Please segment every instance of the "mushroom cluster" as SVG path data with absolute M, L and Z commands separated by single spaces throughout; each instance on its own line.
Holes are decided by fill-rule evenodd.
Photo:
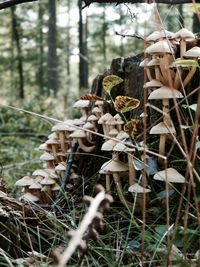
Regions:
M 175 33 L 170 32 L 166 30 L 156 31 L 149 35 L 146 39 L 147 43 L 150 44 L 145 51 L 148 56 L 144 61 L 139 64 L 146 69 L 149 81 L 144 84 L 144 90 L 147 90 L 149 100 L 162 100 L 162 105 L 163 121 L 152 127 L 150 131 L 150 134 L 160 135 L 159 150 L 159 155 L 165 155 L 165 147 L 167 138 L 172 138 L 173 135 L 176 135 L 176 130 L 172 119 L 170 115 L 170 99 L 176 99 L 183 98 L 183 91 L 185 95 L 188 85 L 196 71 L 197 66 L 189 66 L 192 64 L 188 61 L 187 65 L 187 59 L 191 59 L 197 62 L 200 55 L 200 47 L 191 47 L 195 42 L 195 35 L 190 31 L 184 28 Z M 162 171 L 159 173 L 155 174 L 154 179 L 163 181 L 176 182 L 171 180 L 171 171 L 176 178 L 180 176 L 175 169 L 168 168 L 166 171 Z M 158 157 L 158 163 L 163 167 L 163 161 L 162 157 Z M 177 182 L 184 183 L 184 177 L 181 176 L 181 179 L 177 178 Z M 187 51 L 188 44 L 190 44 L 190 49 Z M 184 64 L 179 64 L 183 61 L 184 59 Z

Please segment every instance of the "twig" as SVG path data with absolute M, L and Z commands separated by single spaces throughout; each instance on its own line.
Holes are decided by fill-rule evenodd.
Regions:
M 29 2 L 34 2 L 39 0 L 8 0 L 6 1 L 5 1 L 1 3 L 0 4 L 0 10 L 11 7 L 15 5 L 16 5 Z
M 56 204 L 59 200 L 61 197 L 63 192 L 64 192 L 66 186 L 66 182 L 67 183 L 70 172 L 71 166 L 72 165 L 76 150 L 77 150 L 78 146 L 78 142 L 76 139 L 76 141 L 73 145 L 71 150 L 69 158 L 66 169 L 64 177 L 62 181 L 61 187 L 59 192 L 56 198 L 55 203 Z
M 142 40 L 144 40 L 144 37 L 140 35 L 135 34 L 131 35 L 121 34 L 117 32 L 115 32 L 115 34 L 120 36 L 124 38 L 127 37 L 132 37 Z
M 90 203 L 88 210 L 76 231 L 70 231 L 70 233 L 71 239 L 67 248 L 62 255 L 57 255 L 58 264 L 57 267 L 65 267 L 72 255 L 79 246 L 83 251 L 87 249 L 87 244 L 88 238 L 94 236 L 92 237 L 98 238 L 98 234 L 95 228 L 90 226 L 94 223 L 94 222 L 97 217 L 98 214 L 103 212 L 112 201 L 112 197 L 110 195 L 106 195 L 105 192 L 104 188 L 100 185 L 96 186 L 100 192 L 97 194 L 95 198 L 87 197 L 85 197 L 85 200 Z M 103 217 L 99 218 L 98 216 L 99 220 L 99 224 L 103 223 L 102 222 Z M 89 228 L 88 232 L 84 237 L 84 235 L 87 230 L 89 226 Z

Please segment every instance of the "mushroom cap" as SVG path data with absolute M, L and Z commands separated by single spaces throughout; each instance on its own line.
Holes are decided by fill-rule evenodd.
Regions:
M 122 152 L 126 151 L 127 148 L 125 144 L 124 146 L 124 144 L 120 142 L 118 143 L 114 146 L 113 151 L 118 152 Z
M 139 65 L 139 67 L 149 67 L 147 66 L 150 60 L 149 58 L 145 58 Z
M 34 181 L 29 187 L 29 189 L 33 189 L 33 190 L 37 189 L 41 189 L 42 187 L 40 183 L 36 181 Z
M 56 181 L 50 177 L 48 177 L 50 176 L 46 177 L 39 183 L 42 185 L 52 185 L 56 183 Z
M 148 114 L 144 112 L 140 114 L 140 116 L 141 118 L 146 117 L 148 117 Z
M 122 131 L 120 131 L 117 136 L 116 138 L 120 140 L 126 139 L 130 137 L 129 136 L 126 132 Z
M 73 106 L 75 108 L 81 109 L 82 108 L 87 108 L 89 105 L 90 101 L 88 100 L 79 100 L 75 102 Z
M 77 119 L 79 118 L 73 120 L 73 125 L 75 125 L 79 126 L 84 125 L 85 122 L 81 119 Z M 74 130 L 74 129 L 72 126 L 73 130 Z
M 91 121 L 97 121 L 99 119 L 93 114 L 89 116 L 87 120 L 90 122 Z
M 95 102 L 95 106 L 101 105 L 100 106 L 104 105 L 104 101 L 102 100 L 98 100 L 96 101 Z
M 185 177 L 180 174 L 176 169 L 172 168 L 168 168 L 165 170 L 159 171 L 159 172 L 155 174 L 153 178 L 156 180 L 163 181 L 167 181 L 171 183 L 185 183 Z
M 160 39 L 163 38 L 170 38 L 170 39 L 175 37 L 175 34 L 172 32 L 166 30 L 163 30 L 159 31 L 155 31 L 146 38 L 146 41 L 149 42 L 155 42 Z
M 108 134 L 110 136 L 117 136 L 119 132 L 118 131 L 118 130 L 114 128 L 115 129 L 110 130 Z
M 166 40 L 162 40 L 158 42 L 149 46 L 146 50 L 146 53 L 154 55 L 162 55 L 166 53 L 170 54 L 174 54 L 174 51 L 171 44 Z
M 107 113 L 105 114 L 101 117 L 103 122 L 105 122 L 109 120 L 109 119 L 113 117 L 110 113 Z
M 185 52 L 183 56 L 187 58 L 199 58 L 200 56 L 200 47 L 194 46 L 196 47 L 194 47 L 189 50 Z
M 116 125 L 116 119 L 113 117 L 112 117 L 106 121 L 106 125 Z
M 119 113 L 118 112 L 115 116 L 114 114 L 114 118 L 117 120 L 122 118 L 121 117 Z
M 23 198 L 24 201 L 28 201 L 37 202 L 39 201 L 39 198 L 38 197 L 34 195 L 29 192 L 26 193 L 22 196 L 21 196 L 19 200 L 21 201 Z
M 92 113 L 99 113 L 100 115 L 101 111 L 98 107 L 94 107 L 92 110 Z
M 78 179 L 80 176 L 77 174 L 73 172 L 72 174 L 71 172 L 70 179 Z
M 107 141 L 102 145 L 101 150 L 104 151 L 113 151 L 114 146 L 116 145 L 116 141 L 110 140 Z
M 63 163 L 59 163 L 55 168 L 56 171 L 65 171 L 66 169 L 66 164 Z
M 71 120 L 66 120 L 68 121 L 57 123 L 57 124 L 53 126 L 51 130 L 54 131 L 72 131 L 75 129 L 73 128 L 75 127 L 71 126 L 73 121 Z
M 148 133 L 153 134 L 163 134 L 174 133 L 176 132 L 174 127 L 168 126 L 166 127 L 165 123 L 163 122 L 161 122 L 151 128 L 150 132 Z
M 34 176 L 40 176 L 44 177 L 48 176 L 48 174 L 45 170 L 41 169 L 37 169 L 39 170 L 35 170 L 32 174 Z
M 150 60 L 147 65 L 149 67 L 153 67 L 161 65 L 160 64 L 159 60 L 154 58 L 155 59 Z
M 179 98 L 183 98 L 183 96 L 181 92 L 173 88 L 172 88 L 165 86 L 160 87 L 162 88 L 157 89 L 152 92 L 151 93 L 148 98 L 149 100 L 154 99 L 168 99 Z
M 39 146 L 39 150 L 51 151 L 51 149 L 49 149 L 46 143 L 44 143 Z
M 55 179 L 59 179 L 60 177 L 56 172 L 54 169 L 45 169 L 45 171 L 47 174 L 48 175 L 44 177 L 48 177 L 48 176 Z
M 79 129 L 75 130 L 71 135 L 70 133 L 70 137 L 75 138 L 85 138 L 86 136 L 85 132 L 82 130 Z
M 86 124 L 84 124 L 83 128 L 86 129 L 94 129 L 94 125 L 88 121 Z
M 58 139 L 49 139 L 44 143 L 49 144 L 58 144 L 60 143 L 56 140 Z
M 180 29 L 178 32 L 175 33 L 175 39 L 178 40 L 184 39 L 186 41 L 193 41 L 195 38 L 194 34 L 192 34 L 194 33 L 190 31 L 185 28 Z
M 147 193 L 151 192 L 151 190 L 147 188 L 145 188 L 136 183 L 132 185 L 128 188 L 129 193 L 130 192 L 139 193 Z
M 32 184 L 34 180 L 34 179 L 28 176 L 24 176 L 24 177 L 17 181 L 16 180 L 15 186 L 28 186 L 32 185 Z
M 110 161 L 104 163 L 101 168 L 99 172 L 101 174 L 113 173 L 122 172 L 128 171 L 129 169 L 127 165 L 119 160 L 114 160 L 113 159 L 109 160 Z
M 56 132 L 54 132 L 49 135 L 48 136 L 49 139 L 58 139 L 58 136 Z
M 151 88 L 158 87 L 162 87 L 163 85 L 159 80 L 153 79 L 150 81 L 145 83 L 143 87 L 144 88 Z
M 53 185 L 51 189 L 51 191 L 59 191 L 60 189 L 59 183 L 58 185 L 57 183 Z
M 46 152 L 44 153 L 40 156 L 41 161 L 42 160 L 47 160 L 45 161 L 55 160 L 54 156 L 47 152 Z

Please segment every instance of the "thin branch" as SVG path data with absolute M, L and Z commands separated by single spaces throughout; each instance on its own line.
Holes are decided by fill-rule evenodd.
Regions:
M 181 4 L 192 3 L 192 1 L 190 0 L 83 0 L 85 4 L 84 8 L 88 6 L 93 3 L 114 3 L 118 4 L 125 3 L 129 3 L 133 4 L 140 3 L 145 3 L 149 4 L 156 3 L 170 4 L 172 5 Z M 196 0 L 196 3 L 200 3 L 200 0 Z
M 121 34 L 117 32 L 115 32 L 115 34 L 120 36 L 124 38 L 127 37 L 132 37 L 142 40 L 144 40 L 144 37 L 140 35 L 134 34 L 133 35 L 129 35 Z
M 20 4 L 30 2 L 34 2 L 39 0 L 8 0 L 6 1 L 5 1 L 1 3 L 0 4 L 0 10 L 14 6 Z

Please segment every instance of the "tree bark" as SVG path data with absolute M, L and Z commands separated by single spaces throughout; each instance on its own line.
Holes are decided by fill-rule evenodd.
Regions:
M 49 27 L 48 34 L 48 55 L 47 70 L 48 68 L 47 79 L 48 95 L 50 95 L 52 91 L 55 97 L 56 96 L 58 88 L 57 68 L 57 52 L 56 54 L 57 47 L 56 34 L 57 36 L 56 23 L 56 0 L 49 0 L 48 3 L 49 18 L 48 23 L 48 29 Z
M 16 43 L 17 53 L 18 68 L 19 82 L 19 90 L 18 97 L 22 99 L 24 98 L 24 85 L 23 68 L 22 51 L 21 46 L 19 30 L 19 26 L 17 20 L 16 14 L 15 12 L 16 8 L 13 6 L 11 9 L 12 22 L 12 26 L 13 38 Z

